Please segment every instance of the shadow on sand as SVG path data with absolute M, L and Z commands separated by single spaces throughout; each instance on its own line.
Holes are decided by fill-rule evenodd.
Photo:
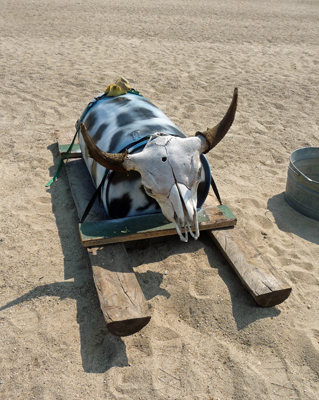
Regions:
M 285 199 L 284 192 L 270 198 L 267 204 L 268 208 L 271 212 L 279 229 L 285 232 L 289 233 L 293 233 L 301 238 L 313 243 L 319 244 L 319 221 L 309 218 L 300 213 L 290 206 Z
M 217 268 L 218 273 L 228 288 L 232 302 L 232 311 L 238 330 L 240 330 L 260 319 L 271 318 L 279 316 L 281 312 L 275 307 L 263 308 L 257 305 L 255 301 L 242 284 L 232 268 L 208 236 L 205 235 L 202 239 L 205 244 L 205 250 L 210 264 L 212 268 Z M 214 251 L 211 250 L 212 246 L 214 246 Z

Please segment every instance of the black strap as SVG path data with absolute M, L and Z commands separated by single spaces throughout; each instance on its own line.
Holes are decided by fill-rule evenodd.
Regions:
M 218 191 L 217 186 L 213 178 L 213 176 L 211 176 L 211 185 L 216 196 L 220 204 L 221 206 L 222 204 L 221 199 Z
M 101 191 L 104 181 L 105 183 L 106 176 L 108 171 L 107 170 L 100 184 L 94 193 L 89 202 L 84 212 L 80 221 L 80 223 L 83 223 L 89 213 L 95 202 L 98 195 L 101 200 Z M 211 185 L 216 196 L 220 204 L 221 206 L 222 204 L 222 203 L 217 186 L 213 178 L 213 176 L 211 176 Z
M 81 218 L 80 223 L 83 223 L 90 211 L 94 204 L 97 197 L 99 196 L 100 200 L 101 198 L 101 192 L 103 184 L 105 181 L 108 170 L 106 170 L 103 178 L 97 189 L 96 189 L 87 206 Z

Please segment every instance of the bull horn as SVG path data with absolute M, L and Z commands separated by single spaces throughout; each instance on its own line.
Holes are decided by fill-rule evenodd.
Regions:
M 119 172 L 126 172 L 127 170 L 123 164 L 128 153 L 128 150 L 124 153 L 117 153 L 115 154 L 103 152 L 102 150 L 98 148 L 89 135 L 84 123 L 81 123 L 81 133 L 86 145 L 89 152 L 90 157 L 94 159 L 98 163 L 108 169 Z
M 227 112 L 221 122 L 211 129 L 208 129 L 204 132 L 196 132 L 195 136 L 202 135 L 206 140 L 206 145 L 204 149 L 203 153 L 206 153 L 216 146 L 224 137 L 233 123 L 237 107 L 238 89 L 235 87 L 233 96 L 232 101 Z

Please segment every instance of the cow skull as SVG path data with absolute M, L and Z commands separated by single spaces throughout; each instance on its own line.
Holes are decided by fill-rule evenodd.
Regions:
M 91 157 L 107 169 L 122 172 L 133 170 L 139 171 L 141 177 L 141 181 L 147 194 L 155 199 L 160 206 L 163 213 L 169 221 L 174 223 L 178 234 L 181 240 L 187 242 L 188 238 L 188 231 L 196 240 L 199 236 L 199 228 L 197 218 L 197 190 L 201 175 L 201 167 L 200 154 L 206 153 L 218 144 L 226 134 L 232 124 L 236 112 L 238 92 L 236 87 L 230 107 L 221 122 L 212 129 L 208 129 L 204 132 L 197 132 L 195 137 L 183 138 L 160 133 L 153 134 L 142 151 L 134 154 L 122 153 L 117 154 L 105 153 L 98 148 L 90 137 L 84 124 L 81 124 L 81 132 Z M 185 231 L 185 237 L 182 232 L 183 227 Z M 195 232 L 191 231 L 193 226 Z

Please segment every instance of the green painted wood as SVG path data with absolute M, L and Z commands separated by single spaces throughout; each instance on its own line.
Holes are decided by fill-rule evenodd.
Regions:
M 74 153 L 78 154 L 79 157 L 83 156 L 82 155 L 80 145 L 81 144 L 77 143 L 73 145 L 72 149 L 71 154 Z M 70 144 L 60 144 L 59 147 L 59 151 L 61 156 L 63 156 L 68 150 L 70 146 Z
M 216 207 L 218 207 L 218 208 L 223 214 L 227 219 L 236 219 L 236 217 L 229 208 L 225 205 L 220 205 Z
M 82 241 L 98 238 L 110 238 L 128 235 L 139 234 L 149 232 L 163 231 L 175 229 L 174 224 L 169 222 L 162 213 L 120 219 L 108 220 L 97 222 L 91 222 L 79 224 Z M 204 222 L 209 222 L 209 217 L 203 209 L 198 212 L 198 219 L 199 223 Z

